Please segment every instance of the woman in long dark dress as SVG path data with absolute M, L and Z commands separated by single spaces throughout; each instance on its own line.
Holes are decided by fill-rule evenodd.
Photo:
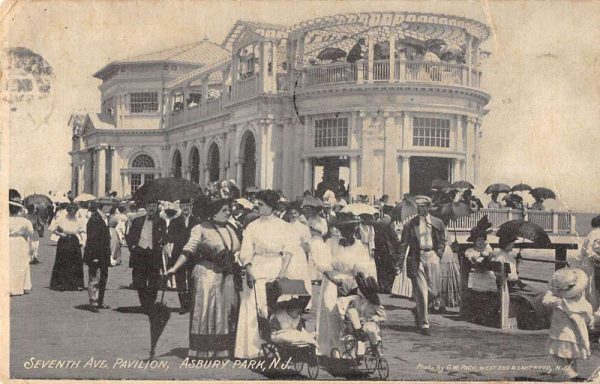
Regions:
M 183 252 L 173 267 L 166 271 L 167 275 L 175 274 L 177 270 L 185 266 L 188 261 L 193 265 L 191 291 L 191 304 L 189 346 L 189 356 L 202 358 L 223 357 L 231 356 L 233 351 L 235 334 L 234 330 L 238 304 L 237 294 L 234 287 L 233 266 L 235 253 L 239 252 L 240 242 L 232 225 L 228 223 L 231 213 L 231 202 L 227 199 L 220 199 L 206 205 L 204 210 L 208 218 L 192 228 L 189 241 L 184 247 Z
M 76 215 L 78 208 L 76 204 L 68 204 L 66 208 L 67 212 L 66 216 L 60 216 L 55 218 L 50 226 L 49 230 L 59 237 L 57 245 L 56 256 L 50 283 L 50 288 L 54 290 L 64 291 L 75 290 L 82 290 L 84 286 L 83 266 L 81 248 L 82 239 L 85 233 L 85 228 Z

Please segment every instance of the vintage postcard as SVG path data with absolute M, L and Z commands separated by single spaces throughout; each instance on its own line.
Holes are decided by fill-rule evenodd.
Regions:
M 1 197 L 7 200 L 1 226 L 1 381 L 93 380 L 184 381 L 298 380 L 455 381 L 600 381 L 600 169 L 598 160 L 600 108 L 600 3 L 592 1 L 198 1 L 6 0 L 1 6 Z

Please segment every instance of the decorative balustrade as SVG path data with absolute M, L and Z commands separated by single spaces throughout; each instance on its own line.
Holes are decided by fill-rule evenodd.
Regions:
M 308 88 L 321 85 L 334 84 L 390 81 L 390 60 L 382 60 L 373 62 L 372 73 L 369 73 L 369 68 L 366 62 L 348 63 L 338 63 L 310 66 L 303 69 L 304 77 L 303 86 Z M 481 72 L 472 68 L 471 85 L 468 85 L 468 67 L 464 65 L 445 63 L 436 63 L 395 60 L 393 82 L 432 82 L 453 85 L 469 86 L 479 88 Z
M 253 96 L 257 95 L 258 91 L 258 76 L 255 75 L 249 78 L 241 80 L 238 80 L 237 85 L 236 100 L 244 100 L 252 97 Z
M 482 209 L 473 213 L 469 216 L 450 221 L 448 225 L 449 230 L 454 231 L 467 231 L 476 226 L 478 220 L 487 215 L 493 229 L 497 229 L 501 224 L 511 220 L 522 219 L 536 224 L 542 227 L 546 231 L 554 234 L 565 233 L 574 233 L 575 219 L 571 212 L 519 210 L 511 209 Z

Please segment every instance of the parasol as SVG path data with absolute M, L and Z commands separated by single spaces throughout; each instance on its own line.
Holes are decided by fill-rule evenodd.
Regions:
M 348 205 L 341 210 L 341 212 L 348 212 L 353 213 L 353 214 L 358 216 L 364 214 L 368 214 L 373 215 L 379 212 L 376 208 L 367 204 L 363 203 L 354 203 Z
M 320 60 L 327 60 L 336 61 L 342 58 L 345 58 L 347 55 L 345 51 L 339 48 L 333 47 L 329 47 L 327 48 L 326 48 L 318 54 L 317 59 Z
M 194 198 L 201 188 L 198 185 L 188 180 L 181 178 L 170 177 L 168 178 L 160 178 L 147 182 L 137 189 L 133 196 L 133 200 L 137 201 L 146 202 L 159 200 L 168 201 L 174 201 L 184 199 L 190 199 Z
M 52 201 L 48 196 L 41 194 L 33 194 L 28 196 L 23 200 L 23 204 L 26 206 L 32 204 L 42 206 L 47 206 L 52 205 Z
M 529 185 L 521 183 L 512 187 L 511 190 L 512 192 L 521 191 L 519 192 L 526 191 L 531 191 L 532 189 Z
M 484 192 L 485 194 L 500 193 L 507 193 L 511 192 L 511 187 L 506 184 L 499 183 L 495 183 L 488 186 Z
M 74 200 L 74 202 L 82 202 L 94 200 L 96 199 L 96 197 L 90 194 L 86 193 L 80 193 Z
M 347 62 L 350 63 L 354 63 L 359 60 L 362 59 L 362 47 L 360 43 L 356 43 L 350 50 L 347 56 Z
M 474 186 L 470 183 L 468 181 L 462 180 L 461 181 L 457 181 L 453 183 L 452 183 L 451 187 L 455 188 L 474 189 Z
M 496 236 L 500 238 L 507 238 L 514 237 L 523 238 L 532 241 L 535 245 L 540 247 L 547 246 L 551 243 L 550 239 L 544 229 L 538 225 L 525 220 L 511 220 L 501 225 L 497 231 Z
M 465 203 L 461 201 L 462 202 L 452 202 L 446 203 L 442 205 L 436 210 L 431 214 L 443 220 L 447 224 L 451 221 L 459 218 L 468 216 L 473 213 L 473 211 L 470 206 Z M 455 235 L 455 241 L 457 241 L 456 231 L 454 231 Z
M 548 188 L 538 187 L 539 188 L 535 188 L 528 192 L 535 198 L 550 199 L 556 199 L 556 196 L 554 192 Z
M 389 214 L 393 221 L 397 221 L 404 222 L 407 218 L 412 217 L 417 214 L 417 208 L 415 203 L 409 199 L 405 198 L 391 210 Z
M 147 313 L 149 319 L 150 327 L 150 332 L 151 344 L 150 355 L 149 359 L 153 359 L 155 355 L 155 351 L 157 343 L 169 320 L 171 315 L 169 309 L 164 302 L 164 298 L 165 290 L 163 289 L 160 302 L 153 304 L 149 309 Z

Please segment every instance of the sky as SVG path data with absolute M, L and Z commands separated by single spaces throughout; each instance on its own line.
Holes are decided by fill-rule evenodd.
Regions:
M 205 37 L 220 44 L 237 19 L 292 25 L 311 18 L 342 13 L 376 11 L 415 11 L 451 14 L 479 20 L 490 27 L 493 36 L 481 47 L 493 53 L 482 64 L 483 77 L 482 88 L 493 97 L 486 107 L 490 112 L 484 117 L 481 144 L 481 176 L 475 192 L 480 195 L 485 186 L 494 182 L 513 184 L 523 182 L 535 187 L 542 186 L 552 188 L 560 198 L 555 207 L 580 211 L 600 211 L 600 168 L 598 158 L 600 143 L 600 46 L 600 2 L 548 2 L 469 1 L 389 1 L 381 2 L 327 1 L 158 1 L 85 1 L 38 1 L 17 1 L 8 12 L 5 2 L 2 23 L 3 47 L 25 46 L 44 57 L 54 69 L 55 75 L 51 97 L 13 111 L 10 116 L 9 184 L 26 194 L 34 192 L 65 191 L 70 190 L 70 157 L 71 133 L 67 124 L 71 112 L 79 110 L 100 110 L 99 80 L 91 77 L 97 70 L 114 60 L 197 41 Z

